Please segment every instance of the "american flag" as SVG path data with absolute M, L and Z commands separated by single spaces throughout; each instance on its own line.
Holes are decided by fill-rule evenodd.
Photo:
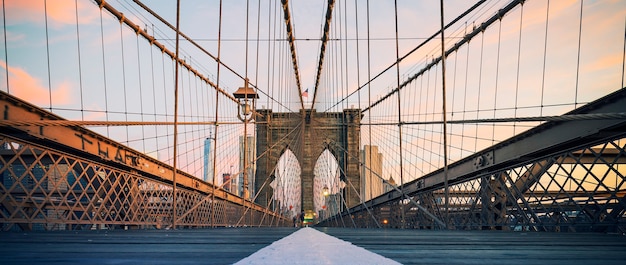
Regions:
M 302 93 L 302 97 L 308 97 L 308 89 L 307 89 L 303 92 Z

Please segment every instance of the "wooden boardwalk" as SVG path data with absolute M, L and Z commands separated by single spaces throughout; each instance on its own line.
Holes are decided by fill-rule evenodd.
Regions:
M 13 264 L 232 264 L 245 258 L 276 241 L 293 233 L 297 228 L 220 228 L 195 230 L 144 230 L 21 232 L 0 232 L 0 264 Z M 497 231 L 442 231 L 371 229 L 315 228 L 323 232 L 404 264 L 598 264 L 623 264 L 626 260 L 626 236 L 615 234 L 507 232 Z M 283 264 L 320 264 L 313 261 L 303 261 L 284 252 Z

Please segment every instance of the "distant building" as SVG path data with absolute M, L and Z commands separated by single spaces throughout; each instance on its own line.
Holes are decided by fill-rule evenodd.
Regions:
M 364 165 L 361 169 L 361 194 L 363 194 L 363 200 L 367 201 L 373 198 L 382 194 L 384 190 L 383 187 L 382 175 L 383 155 L 378 151 L 378 147 L 376 146 L 365 145 L 361 152 L 361 162 L 362 160 Z
M 247 182 L 248 198 L 253 198 L 255 194 L 255 190 L 254 190 L 256 166 L 253 162 L 256 157 L 256 142 L 254 136 L 247 136 L 247 144 L 246 142 L 247 150 L 245 152 L 244 150 L 244 136 L 240 136 L 239 139 L 240 151 L 239 168 L 244 169 L 246 164 L 248 165 L 247 173 Z M 239 190 L 238 194 L 245 198 L 245 196 L 243 187 L 244 183 L 243 179 L 244 177 L 244 172 L 242 171 L 239 176 L 238 186 Z M 246 156 L 247 163 L 244 162 L 244 151 Z
M 397 187 L 397 184 L 392 176 L 390 176 L 388 180 L 387 179 L 388 185 L 384 184 L 383 187 L 384 188 L 383 193 L 386 193 L 392 190 L 394 190 L 394 187 Z
M 233 184 L 231 181 L 231 173 L 224 173 L 222 176 L 223 180 L 224 186 L 223 185 L 224 190 L 231 192 L 233 192 L 233 190 L 231 188 Z
M 213 182 L 214 173 L 213 162 L 214 158 L 213 154 L 212 143 L 215 140 L 212 135 L 208 137 L 210 138 L 206 138 L 204 142 L 204 171 L 203 180 L 206 182 Z

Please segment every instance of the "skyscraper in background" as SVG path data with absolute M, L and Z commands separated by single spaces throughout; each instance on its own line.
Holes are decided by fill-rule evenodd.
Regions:
M 211 183 L 213 182 L 214 174 L 213 162 L 214 158 L 212 144 L 215 139 L 214 138 L 211 132 L 209 137 L 205 139 L 204 144 L 204 172 L 203 179 L 205 182 L 209 182 Z
M 244 168 L 246 164 L 248 165 L 247 174 L 247 182 L 248 198 L 253 198 L 255 193 L 254 186 L 255 182 L 255 178 L 256 166 L 252 161 L 254 161 L 256 156 L 256 142 L 254 136 L 247 136 L 247 143 L 246 141 L 247 150 L 244 151 L 244 140 L 244 136 L 240 136 L 239 139 L 240 153 L 239 166 L 240 170 Z M 245 197 L 243 186 L 244 184 L 244 172 L 242 171 L 238 177 L 239 181 L 238 183 L 239 193 L 242 197 Z M 246 158 L 247 162 L 244 162 L 244 152 L 246 153 Z
M 363 199 L 366 201 L 371 199 L 382 194 L 383 190 L 382 171 L 383 157 L 382 153 L 379 153 L 377 146 L 365 145 L 361 153 L 361 160 L 364 164 L 364 167 L 361 167 L 361 194 L 364 194 Z

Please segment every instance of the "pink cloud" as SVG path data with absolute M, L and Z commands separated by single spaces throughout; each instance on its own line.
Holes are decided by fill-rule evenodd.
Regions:
M 48 105 L 50 102 L 50 94 L 48 88 L 42 85 L 40 80 L 19 67 L 10 67 L 9 65 L 8 70 L 9 87 L 12 94 L 20 98 L 37 105 Z M 67 104 L 71 103 L 72 99 L 70 91 L 72 86 L 70 82 L 65 81 L 53 88 L 51 97 L 54 104 Z M 7 70 L 7 66 L 4 61 L 0 61 L 0 67 Z
M 87 24 L 93 22 L 98 16 L 98 9 L 91 3 L 82 2 L 75 3 L 74 1 L 66 0 L 49 1 L 44 6 L 44 1 L 38 0 L 21 0 L 19 1 L 9 1 L 5 2 L 5 7 L 8 11 L 7 14 L 8 21 L 45 23 L 44 18 L 47 12 L 48 24 L 53 27 L 58 28 L 68 25 L 72 25 L 76 23 L 76 3 L 78 8 L 79 20 L 80 24 Z

